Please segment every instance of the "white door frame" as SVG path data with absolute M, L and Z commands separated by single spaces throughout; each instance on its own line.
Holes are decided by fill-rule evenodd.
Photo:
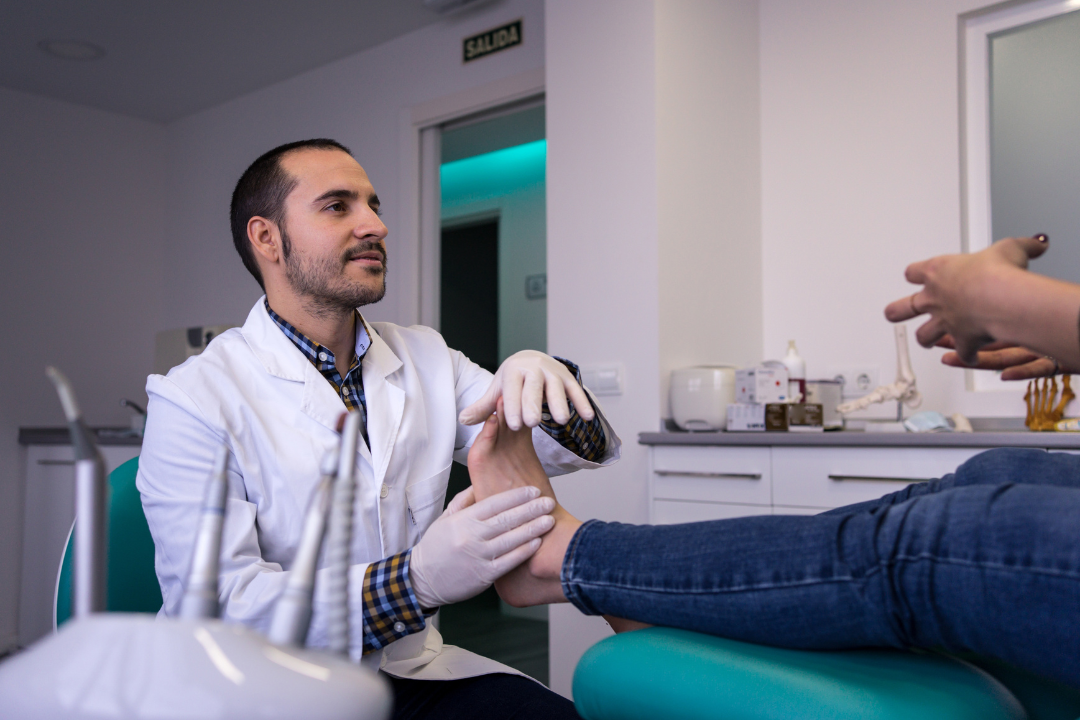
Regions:
M 1005 2 L 960 16 L 960 81 L 962 238 L 964 252 L 977 252 L 993 244 L 990 163 L 990 35 L 1076 10 L 1079 0 L 1031 0 L 1024 2 Z M 1017 384 L 1001 381 L 999 373 L 966 370 L 968 391 L 1018 391 Z
M 439 268 L 440 256 L 440 193 L 438 168 L 440 164 L 440 126 L 446 122 L 489 110 L 542 94 L 545 88 L 544 68 L 538 68 L 402 110 L 399 120 L 400 156 L 400 193 L 402 212 L 400 217 L 401 261 L 406 268 L 407 286 L 401 307 L 402 315 L 409 322 L 425 325 L 438 329 Z

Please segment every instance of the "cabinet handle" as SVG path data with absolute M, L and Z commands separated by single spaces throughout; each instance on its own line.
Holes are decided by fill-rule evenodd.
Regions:
M 732 473 L 710 472 L 688 471 L 673 471 L 657 470 L 653 472 L 659 476 L 672 476 L 691 477 L 712 478 L 735 479 L 744 479 L 759 480 L 763 477 L 761 473 Z
M 76 462 L 72 460 L 40 459 L 36 463 L 45 466 L 73 466 Z
M 829 474 L 828 479 L 836 481 L 867 481 L 886 482 L 917 483 L 926 482 L 927 479 L 900 477 L 878 476 L 844 475 Z

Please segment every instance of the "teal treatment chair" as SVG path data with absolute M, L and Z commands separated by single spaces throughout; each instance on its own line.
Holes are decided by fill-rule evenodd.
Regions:
M 994 661 L 960 659 L 936 653 L 889 650 L 807 651 L 760 646 L 671 628 L 649 628 L 606 638 L 586 652 L 574 673 L 573 694 L 578 713 L 586 720 L 797 720 L 1074 720 L 1080 716 L 1080 691 Z
M 107 611 L 155 613 L 162 607 L 162 598 L 154 566 L 155 549 L 153 539 L 143 512 L 140 495 L 135 483 L 138 467 L 137 456 L 117 467 L 109 476 L 108 556 Z M 63 555 L 57 582 L 54 610 L 56 628 L 71 618 L 71 609 L 74 536 L 71 532 Z

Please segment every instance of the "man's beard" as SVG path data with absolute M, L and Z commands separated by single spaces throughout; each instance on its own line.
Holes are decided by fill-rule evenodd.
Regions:
M 308 262 L 302 261 L 291 253 L 291 242 L 282 226 L 282 248 L 286 277 L 294 291 L 306 298 L 311 309 L 317 315 L 336 314 L 380 301 L 386 294 L 386 251 L 381 241 L 366 241 L 348 251 L 339 259 L 328 257 Z M 367 275 L 381 277 L 382 282 L 374 287 L 352 284 L 345 278 L 344 270 L 351 259 L 371 250 L 377 250 L 382 253 L 383 261 L 381 268 L 365 267 Z

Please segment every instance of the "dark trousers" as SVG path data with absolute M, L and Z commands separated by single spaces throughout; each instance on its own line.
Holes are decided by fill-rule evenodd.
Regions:
M 571 702 L 534 681 L 520 676 L 503 674 L 491 674 L 462 680 L 409 680 L 383 675 L 391 682 L 394 696 L 393 720 L 581 720 Z

